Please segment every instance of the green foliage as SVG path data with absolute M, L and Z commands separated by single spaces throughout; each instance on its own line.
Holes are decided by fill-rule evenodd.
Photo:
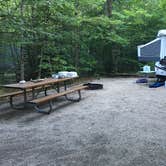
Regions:
M 52 70 L 55 72 L 62 71 L 75 70 L 74 66 L 73 66 L 69 64 L 68 64 L 67 60 L 64 59 L 63 56 L 57 55 L 57 56 L 52 58 Z
M 106 0 L 48 0 L 30 0 L 26 1 L 22 0 L 8 0 L 4 1 L 0 1 L 0 31 L 2 35 L 0 42 L 7 45 L 16 45 L 19 51 L 23 47 L 23 55 L 25 63 L 25 74 L 28 80 L 33 74 L 33 77 L 42 76 L 40 77 L 48 76 L 53 72 L 57 72 L 61 70 L 75 70 L 81 74 L 86 74 L 101 73 L 105 72 L 109 73 L 114 72 L 131 72 L 139 70 L 139 63 L 137 60 L 137 45 L 145 43 L 152 39 L 156 36 L 158 30 L 165 28 L 166 20 L 165 12 L 166 6 L 165 0 L 146 0 L 142 1 L 138 0 L 121 0 L 113 1 L 112 15 L 109 17 L 105 14 L 106 6 Z M 16 70 L 20 69 L 21 61 L 20 62 L 21 54 L 12 54 L 16 62 L 15 65 Z M 11 36 L 7 34 L 12 34 L 12 38 Z

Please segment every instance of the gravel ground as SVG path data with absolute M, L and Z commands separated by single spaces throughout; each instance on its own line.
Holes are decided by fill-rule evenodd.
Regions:
M 49 115 L 40 114 L 35 112 L 30 108 L 23 110 L 13 110 L 6 104 L 1 104 L 0 117 L 0 165 L 3 166 L 166 166 L 166 92 L 166 88 L 162 87 L 155 89 L 150 89 L 146 84 L 140 85 L 134 83 L 137 78 L 105 78 L 96 81 L 104 84 L 104 90 L 86 91 L 82 93 L 83 99 L 77 103 L 66 102 L 63 98 L 56 101 L 56 109 Z

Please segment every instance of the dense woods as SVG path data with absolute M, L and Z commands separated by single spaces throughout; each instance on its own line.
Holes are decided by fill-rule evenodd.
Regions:
M 50 76 L 51 74 L 61 70 L 77 71 L 81 75 L 91 75 L 107 73 L 119 73 L 134 72 L 139 70 L 139 63 L 137 59 L 137 45 L 145 43 L 156 37 L 158 30 L 165 29 L 166 25 L 166 0 L 79 0 L 0 0 L 0 31 L 1 35 L 0 46 L 0 71 L 1 77 L 5 77 L 5 73 L 12 74 L 12 73 L 16 76 L 16 80 Z

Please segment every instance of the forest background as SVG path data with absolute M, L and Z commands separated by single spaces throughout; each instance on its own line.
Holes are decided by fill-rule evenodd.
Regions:
M 48 76 L 59 71 L 77 71 L 82 76 L 123 73 L 133 73 L 139 70 L 141 64 L 138 60 L 137 55 L 137 45 L 143 44 L 155 38 L 159 29 L 166 29 L 166 0 L 0 0 L 0 75 L 1 82 L 8 82 L 10 77 L 14 77 L 14 81 L 48 77 Z

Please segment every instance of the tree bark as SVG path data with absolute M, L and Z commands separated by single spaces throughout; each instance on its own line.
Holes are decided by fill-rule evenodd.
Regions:
M 106 9 L 108 17 L 111 17 L 112 13 L 112 0 L 106 0 Z

